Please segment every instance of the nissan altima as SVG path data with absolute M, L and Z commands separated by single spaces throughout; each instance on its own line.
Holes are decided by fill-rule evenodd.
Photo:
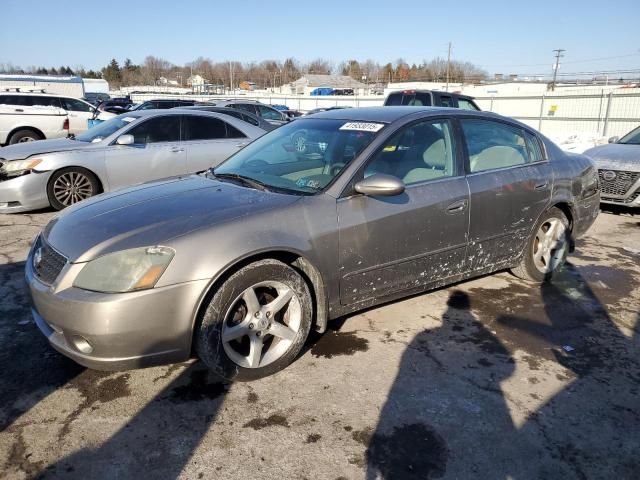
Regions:
M 598 214 L 599 196 L 597 171 L 588 157 L 564 153 L 549 140 L 523 124 L 491 113 L 420 107 L 387 107 L 335 110 L 300 119 L 268 133 L 206 173 L 164 179 L 93 198 L 63 211 L 37 236 L 26 263 L 26 278 L 32 295 L 34 320 L 54 348 L 85 366 L 98 369 L 119 369 L 186 360 L 194 353 L 212 370 L 225 379 L 251 379 L 274 373 L 295 360 L 312 329 L 323 333 L 329 320 L 380 303 L 505 268 L 532 282 L 548 281 L 563 264 L 574 238 L 586 232 Z M 298 149 L 293 141 L 304 131 L 306 148 Z
M 254 139 L 264 134 L 265 130 L 227 115 L 199 111 L 149 110 L 121 115 L 98 125 L 75 137 L 17 144 L 0 149 L 0 213 L 13 213 L 49 207 L 59 210 L 98 194 L 142 182 L 185 173 L 202 171 L 218 164 Z

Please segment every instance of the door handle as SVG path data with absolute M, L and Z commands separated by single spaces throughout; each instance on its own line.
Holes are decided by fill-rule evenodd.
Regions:
M 447 212 L 450 213 L 456 213 L 461 212 L 465 210 L 467 205 L 467 200 L 461 200 L 450 204 L 447 208 Z
M 238 148 L 246 146 L 249 143 L 247 142 L 242 142 L 244 143 L 240 143 L 236 144 L 236 147 L 240 147 Z
M 535 190 L 544 190 L 548 186 L 548 182 L 545 181 L 545 182 L 537 184 L 534 187 Z
M 184 148 L 178 147 L 173 147 L 171 150 L 171 152 L 175 153 L 179 153 L 184 151 Z

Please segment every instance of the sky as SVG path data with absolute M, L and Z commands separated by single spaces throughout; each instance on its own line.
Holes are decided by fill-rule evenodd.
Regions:
M 384 63 L 403 57 L 409 64 L 447 55 L 448 43 L 452 42 L 452 59 L 475 63 L 491 73 L 550 74 L 555 48 L 565 48 L 560 73 L 630 69 L 640 69 L 640 1 L 542 0 L 532 2 L 480 0 L 452 2 L 423 0 L 383 1 L 230 0 L 225 1 L 163 0 L 100 0 L 1 0 L 0 12 L 0 63 L 27 66 L 82 66 L 88 69 L 100 69 L 113 57 L 122 62 L 126 57 L 139 64 L 148 55 L 159 56 L 181 66 L 201 56 L 220 61 L 232 59 L 245 62 L 292 57 L 305 62 L 320 57 L 337 63 L 352 58 L 361 60 L 370 59 Z

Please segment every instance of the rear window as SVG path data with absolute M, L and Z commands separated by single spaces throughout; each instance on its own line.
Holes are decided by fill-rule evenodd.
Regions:
M 385 106 L 431 106 L 431 97 L 429 93 L 423 92 L 395 92 L 388 96 L 385 102 Z
M 468 99 L 458 98 L 458 108 L 465 110 L 470 110 L 477 111 L 479 110 L 475 104 L 469 100 Z

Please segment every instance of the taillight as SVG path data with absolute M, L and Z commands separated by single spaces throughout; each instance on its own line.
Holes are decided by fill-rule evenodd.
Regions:
M 405 90 L 404 89 L 403 94 L 415 94 L 415 90 Z
M 69 120 L 67 117 L 64 121 L 63 125 L 63 129 L 65 130 L 69 130 Z

